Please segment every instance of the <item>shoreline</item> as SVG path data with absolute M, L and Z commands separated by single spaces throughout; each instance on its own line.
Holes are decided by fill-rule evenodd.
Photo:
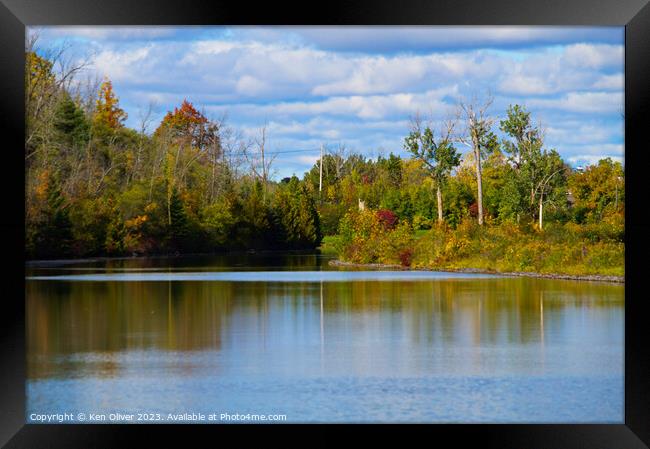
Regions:
M 125 260 L 152 259 L 171 259 L 189 257 L 233 256 L 256 255 L 271 255 L 279 253 L 286 254 L 312 254 L 318 250 L 306 249 L 293 249 L 289 250 L 279 249 L 272 249 L 256 250 L 250 249 L 248 250 L 236 250 L 220 252 L 179 253 L 159 254 L 142 254 L 118 256 L 93 256 L 76 258 L 58 259 L 33 259 L 24 261 L 26 267 L 36 267 L 66 265 L 78 263 L 86 263 L 110 261 Z
M 384 269 L 411 271 L 430 271 L 491 274 L 514 277 L 530 277 L 551 279 L 564 280 L 571 280 L 614 283 L 623 284 L 625 280 L 624 276 L 588 275 L 575 275 L 546 273 L 524 272 L 503 272 L 469 268 L 461 268 L 457 269 L 445 268 L 432 268 L 428 267 L 416 268 L 407 267 L 397 264 L 381 264 L 377 263 L 365 264 L 346 262 L 335 259 L 328 262 L 330 266 L 340 267 L 361 268 L 369 268 L 381 270 Z

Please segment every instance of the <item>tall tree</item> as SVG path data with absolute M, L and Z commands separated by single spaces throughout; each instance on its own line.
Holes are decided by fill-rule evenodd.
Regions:
M 404 148 L 420 161 L 430 174 L 434 181 L 436 186 L 436 193 L 438 208 L 438 221 L 443 222 L 442 186 L 452 170 L 460 164 L 460 156 L 453 144 L 453 133 L 455 125 L 455 121 L 447 121 L 443 130 L 438 138 L 435 137 L 434 133 L 429 126 L 422 128 L 419 118 L 417 117 L 412 120 L 412 130 L 405 139 Z
M 31 228 L 28 237 L 28 249 L 35 257 L 55 258 L 70 255 L 73 238 L 73 226 L 70 216 L 69 203 L 61 192 L 60 182 L 57 177 L 47 175 L 44 179 L 38 194 L 44 200 L 43 205 L 36 223 Z
M 116 96 L 113 89 L 112 82 L 106 77 L 101 85 L 95 107 L 95 123 L 102 125 L 112 130 L 115 130 L 122 127 L 124 122 L 127 118 L 127 113 L 119 107 L 119 100 Z
M 179 107 L 175 107 L 174 110 L 167 113 L 154 133 L 155 137 L 167 132 L 171 138 L 178 141 L 200 150 L 207 150 L 216 145 L 220 150 L 219 141 L 219 127 L 218 123 L 212 122 L 201 112 L 196 109 L 194 105 L 185 99 Z
M 244 154 L 250 165 L 251 170 L 255 176 L 261 183 L 263 199 L 266 200 L 267 185 L 270 179 L 271 173 L 271 167 L 277 155 L 278 154 L 269 155 L 267 145 L 267 126 L 266 124 L 260 128 L 258 136 L 254 140 L 253 144 L 248 147 L 244 153 Z
M 500 130 L 512 139 L 504 139 L 502 145 L 503 149 L 509 156 L 509 160 L 512 162 L 516 169 L 520 169 L 523 160 L 529 152 L 533 151 L 541 146 L 542 141 L 539 128 L 532 125 L 531 117 L 531 113 L 526 111 L 525 107 L 516 104 L 509 106 L 506 112 L 506 118 L 500 121 Z
M 74 102 L 70 96 L 66 92 L 58 104 L 55 112 L 54 123 L 54 128 L 59 134 L 59 140 L 68 148 L 78 147 L 87 143 L 89 136 L 89 124 L 82 109 Z
M 522 168 L 525 174 L 533 188 L 533 200 L 538 210 L 538 226 L 541 231 L 543 228 L 544 204 L 554 201 L 558 201 L 566 202 L 565 188 L 568 168 L 564 163 L 558 153 L 554 150 L 543 150 L 535 149 L 529 153 L 522 163 Z
M 498 145 L 497 136 L 490 130 L 495 119 L 489 116 L 488 111 L 494 99 L 490 96 L 485 101 L 481 102 L 475 99 L 468 103 L 464 102 L 460 102 L 460 109 L 465 118 L 466 126 L 466 135 L 461 137 L 461 141 L 470 147 L 475 161 L 475 165 L 477 185 L 477 205 L 478 221 L 479 225 L 483 225 L 484 221 L 484 217 L 482 179 L 482 169 L 481 167 L 482 159 L 495 150 Z

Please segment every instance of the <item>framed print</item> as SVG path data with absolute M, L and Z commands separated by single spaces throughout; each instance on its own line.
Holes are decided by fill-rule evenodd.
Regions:
M 250 423 L 262 437 L 288 432 L 358 431 L 379 437 L 402 430 L 425 439 L 448 438 L 494 448 L 649 447 L 647 313 L 642 273 L 650 224 L 645 213 L 645 131 L 649 107 L 650 8 L 646 1 L 519 3 L 515 9 L 507 2 L 334 2 L 287 12 L 279 6 L 154 2 L 2 1 L 2 105 L 5 122 L 2 232 L 5 242 L 1 442 L 8 447 L 120 447 L 152 432 L 168 445 L 172 436 L 228 434 L 246 440 Z

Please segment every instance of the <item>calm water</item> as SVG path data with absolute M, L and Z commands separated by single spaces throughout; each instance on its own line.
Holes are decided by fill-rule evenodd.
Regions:
M 330 268 L 322 256 L 296 254 L 102 261 L 28 267 L 26 285 L 28 362 L 27 421 L 35 422 L 34 414 L 70 413 L 75 423 L 79 414 L 105 413 L 104 423 L 122 419 L 109 414 L 159 414 L 165 423 L 169 413 L 284 414 L 289 422 L 623 422 L 624 286 L 613 284 L 426 272 L 350 271 Z

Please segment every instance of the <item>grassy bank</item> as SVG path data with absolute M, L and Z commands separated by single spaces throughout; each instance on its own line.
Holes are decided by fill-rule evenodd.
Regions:
M 325 238 L 322 250 L 336 255 L 340 261 L 358 264 L 398 264 L 404 267 L 453 270 L 472 269 L 496 272 L 531 272 L 545 274 L 619 276 L 624 276 L 624 229 L 622 217 L 615 217 L 596 224 L 585 225 L 552 223 L 541 231 L 527 225 L 504 224 L 479 226 L 475 221 L 467 220 L 454 229 L 444 226 L 437 226 L 425 232 L 414 233 L 407 224 L 389 227 L 373 218 L 372 214 L 357 214 L 343 223 L 341 235 Z

